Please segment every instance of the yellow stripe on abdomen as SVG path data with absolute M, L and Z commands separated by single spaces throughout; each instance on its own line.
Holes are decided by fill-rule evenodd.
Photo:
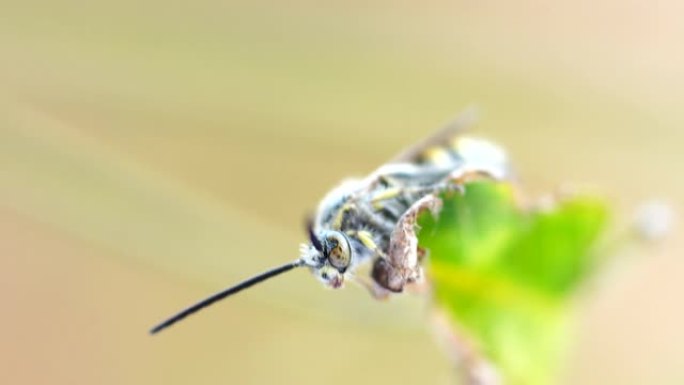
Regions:
M 439 146 L 434 146 L 427 149 L 420 157 L 421 161 L 440 167 L 447 167 L 454 163 L 454 158 L 450 150 L 447 148 Z

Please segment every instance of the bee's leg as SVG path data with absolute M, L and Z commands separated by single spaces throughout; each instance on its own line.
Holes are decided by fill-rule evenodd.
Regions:
M 411 196 L 423 196 L 431 194 L 438 196 L 444 193 L 450 194 L 457 192 L 463 194 L 465 190 L 463 183 L 459 180 L 446 179 L 442 181 L 433 185 L 427 186 L 413 187 L 404 189 L 404 194 Z
M 432 193 L 436 195 L 444 193 L 452 193 L 457 192 L 462 194 L 465 193 L 465 185 L 471 181 L 482 180 L 495 180 L 495 177 L 491 174 L 485 171 L 478 171 L 458 170 L 451 173 L 445 178 L 432 186 L 421 187 L 422 191 Z
M 451 173 L 446 180 L 439 184 L 450 184 L 455 185 L 460 187 L 457 188 L 463 189 L 463 186 L 469 182 L 479 180 L 501 180 L 496 175 L 485 170 L 458 170 Z
M 363 276 L 352 275 L 348 276 L 353 282 L 365 288 L 376 299 L 381 300 L 385 300 L 390 296 L 391 292 L 375 284 L 370 280 Z M 347 231 L 347 235 L 353 237 L 358 240 L 377 258 L 384 258 L 384 254 L 374 241 L 372 233 L 366 230 Z
M 416 230 L 417 219 L 422 212 L 429 210 L 436 215 L 442 207 L 442 201 L 436 195 L 430 194 L 418 200 L 402 215 L 391 234 L 387 258 L 377 258 L 374 263 L 372 277 L 379 286 L 393 292 L 401 292 L 406 284 L 416 282 L 422 278 L 422 270 L 419 260 Z
M 360 202 L 356 205 L 357 213 L 365 219 L 368 223 L 372 227 L 381 231 L 389 233 L 394 230 L 394 225 L 391 221 L 374 211 L 374 208 L 369 204 L 364 202 Z
M 418 196 L 430 194 L 438 196 L 445 194 L 449 196 L 454 193 L 465 194 L 465 185 L 471 181 L 480 180 L 492 180 L 493 177 L 489 174 L 479 171 L 471 171 L 463 172 L 459 171 L 449 174 L 447 177 L 431 186 L 423 186 L 404 189 L 404 193 L 409 194 L 418 195 Z

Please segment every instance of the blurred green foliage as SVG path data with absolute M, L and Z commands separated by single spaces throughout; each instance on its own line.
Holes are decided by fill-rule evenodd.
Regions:
M 605 203 L 596 197 L 581 195 L 563 198 L 557 202 L 526 208 L 516 202 L 513 187 L 506 183 L 479 181 L 468 184 L 464 193 L 444 197 L 444 208 L 438 220 L 427 214 L 421 218 L 420 244 L 431 251 L 429 273 L 433 282 L 436 304 L 445 310 L 470 343 L 499 369 L 504 383 L 515 385 L 534 385 L 551 384 L 565 345 L 572 293 L 589 275 L 597 259 L 592 247 L 606 225 L 608 213 Z

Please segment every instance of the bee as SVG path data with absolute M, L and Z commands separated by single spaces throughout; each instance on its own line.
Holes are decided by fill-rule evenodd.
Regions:
M 375 298 L 384 298 L 393 293 L 401 293 L 406 286 L 423 282 L 422 262 L 427 251 L 418 248 L 417 221 L 420 214 L 427 211 L 437 216 L 442 206 L 441 194 L 462 192 L 465 183 L 474 178 L 506 179 L 511 175 L 506 153 L 497 145 L 486 140 L 463 136 L 462 131 L 474 121 L 470 114 L 455 120 L 424 140 L 406 150 L 364 178 L 345 180 L 322 198 L 315 214 L 307 226 L 309 242 L 300 246 L 300 255 L 296 260 L 264 272 L 217 293 L 179 312 L 151 329 L 150 333 L 155 334 L 194 313 L 223 299 L 259 283 L 294 269 L 305 267 L 325 286 L 335 289 L 341 288 L 347 280 L 354 280 L 367 288 Z M 369 277 L 360 277 L 353 274 L 359 267 L 369 266 Z

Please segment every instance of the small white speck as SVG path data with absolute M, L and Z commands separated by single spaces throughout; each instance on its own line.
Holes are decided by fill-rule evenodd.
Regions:
M 676 218 L 673 208 L 664 202 L 660 201 L 651 201 L 643 204 L 636 212 L 635 225 L 638 232 L 645 240 L 653 241 L 661 239 L 671 232 Z

